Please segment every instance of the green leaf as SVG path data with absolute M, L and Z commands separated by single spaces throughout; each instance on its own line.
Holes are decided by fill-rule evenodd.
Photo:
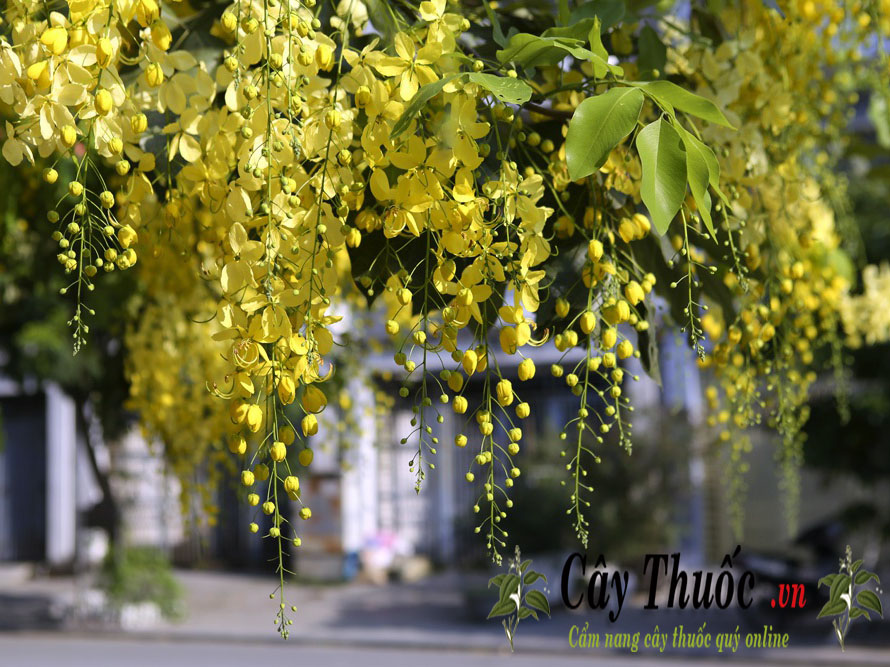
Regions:
M 503 600 L 495 604 L 492 608 L 487 617 L 489 619 L 493 617 L 507 615 L 513 613 L 517 610 L 516 603 L 512 600 L 503 601 Z
M 558 27 L 549 28 L 541 33 L 541 37 L 559 37 L 582 41 L 582 42 L 587 40 L 590 32 L 594 27 L 597 22 L 596 17 L 584 19 L 571 24 Z
M 495 586 L 499 588 L 504 579 L 507 575 L 505 573 L 501 573 L 491 578 L 488 583 L 488 587 Z
M 686 159 L 680 136 L 669 122 L 662 118 L 645 127 L 638 135 L 636 143 L 642 166 L 641 196 L 650 213 L 654 226 L 661 235 L 665 234 L 672 220 L 679 210 L 686 193 Z
M 871 620 L 869 614 L 863 609 L 854 606 L 850 610 L 850 618 L 852 619 L 856 618 L 860 616 L 864 616 L 867 620 Z
M 863 561 L 862 559 L 858 559 L 852 563 L 850 569 L 850 573 L 851 575 L 856 573 L 862 565 Z
M 612 73 L 617 77 L 622 77 L 624 73 L 623 68 L 617 65 L 613 65 L 608 62 L 608 54 L 601 41 L 601 26 L 598 18 L 594 17 L 580 20 L 568 26 L 562 27 L 549 28 L 542 33 L 541 37 L 554 37 L 577 41 L 579 45 L 585 41 L 589 41 L 590 47 L 590 52 L 582 55 L 594 65 L 594 74 L 597 79 L 605 78 L 608 73 Z
M 367 0 L 365 4 L 368 10 L 368 15 L 374 27 L 384 39 L 384 43 L 391 43 L 395 35 L 399 30 L 392 13 L 386 3 L 381 0 Z
M 716 241 L 716 234 L 711 215 L 711 199 L 708 189 L 711 180 L 710 169 L 710 157 L 716 164 L 716 159 L 708 147 L 682 128 L 680 128 L 680 135 L 685 148 L 687 176 L 690 188 L 696 203 L 698 211 L 711 237 Z
M 568 0 L 559 0 L 558 5 L 558 20 L 561 25 L 566 25 L 569 20 L 569 4 Z
M 869 590 L 863 590 L 858 593 L 856 597 L 856 601 L 858 604 L 866 609 L 873 611 L 883 618 L 882 605 L 880 600 L 874 592 Z
M 876 580 L 876 581 L 880 586 L 880 581 L 878 576 L 874 573 L 866 570 L 862 570 L 857 572 L 854 578 L 854 583 L 857 585 L 862 585 L 872 579 Z
M 839 574 L 835 580 L 832 583 L 829 594 L 830 600 L 835 601 L 839 600 L 842 593 L 847 591 L 850 585 L 850 576 L 845 574 Z
M 526 604 L 543 612 L 550 616 L 550 608 L 549 603 L 543 593 L 537 590 L 533 590 L 528 592 L 525 598 Z
M 880 94 L 875 90 L 870 97 L 868 111 L 868 115 L 876 131 L 877 143 L 884 148 L 890 148 L 890 98 L 885 94 Z
M 606 30 L 617 24 L 624 18 L 626 9 L 624 0 L 592 0 L 581 5 L 575 9 L 570 14 L 569 23 L 572 24 L 585 18 L 598 17 L 602 24 L 602 29 Z
M 606 161 L 610 153 L 635 127 L 645 98 L 637 88 L 615 87 L 600 95 L 588 98 L 581 102 L 570 121 L 566 141 L 566 155 L 570 179 L 575 180 L 583 178 L 597 171 Z
M 654 29 L 647 25 L 640 31 L 639 42 L 639 54 L 637 62 L 639 71 L 651 73 L 657 70 L 659 73 L 663 73 L 665 67 L 667 55 L 667 47 L 662 43 L 658 34 Z
M 830 601 L 823 606 L 823 607 L 816 618 L 821 618 L 825 616 L 832 616 L 841 614 L 845 612 L 847 608 L 846 603 L 840 600 L 835 601 Z
M 546 584 L 547 580 L 546 577 L 542 574 L 534 571 L 530 571 L 525 574 L 523 580 L 523 584 L 527 586 L 542 578 Z
M 522 104 L 528 101 L 531 97 L 533 90 L 528 84 L 521 80 L 508 77 L 502 77 L 490 74 L 480 73 L 474 73 L 468 74 L 469 80 L 485 88 L 503 102 L 513 104 Z
M 608 62 L 608 53 L 603 45 L 601 37 L 602 29 L 601 21 L 599 17 L 593 17 L 593 23 L 588 32 L 587 36 L 592 52 L 604 60 Z M 578 24 L 586 24 L 586 21 L 582 21 Z
M 508 599 L 510 595 L 516 592 L 519 588 L 520 580 L 518 576 L 514 574 L 507 574 L 505 578 L 501 583 L 499 589 L 499 598 L 502 602 Z
M 452 74 L 436 81 L 422 86 L 412 98 L 401 115 L 392 128 L 391 137 L 395 138 L 407 129 L 412 121 L 420 112 L 423 106 L 431 99 L 441 92 L 448 83 L 460 74 Z
M 519 569 L 520 574 L 525 572 L 532 562 L 530 558 L 526 560 L 521 562 Z
M 523 607 L 518 610 L 518 618 L 521 620 L 529 617 L 535 614 L 535 613 L 531 608 Z
M 487 17 L 492 25 L 494 41 L 500 46 L 504 47 L 508 43 L 501 26 L 499 20 L 491 6 L 491 4 L 487 2 L 483 2 L 482 4 L 485 10 Z
M 715 124 L 721 125 L 731 129 L 735 129 L 728 121 L 718 107 L 712 102 L 669 81 L 663 80 L 656 80 L 647 82 L 630 84 L 640 88 L 647 93 L 658 103 L 670 113 L 675 109 Z
M 817 586 L 820 589 L 823 585 L 828 587 L 830 589 L 831 586 L 836 577 L 840 576 L 836 574 L 830 574 L 823 577 L 818 581 Z
M 581 60 L 590 60 L 595 57 L 592 52 L 580 46 L 583 42 L 579 40 L 562 37 L 544 37 L 526 33 L 517 33 L 511 37 L 506 47 L 496 53 L 498 59 L 500 63 L 514 62 L 524 67 L 533 67 L 541 65 L 555 65 L 569 55 Z

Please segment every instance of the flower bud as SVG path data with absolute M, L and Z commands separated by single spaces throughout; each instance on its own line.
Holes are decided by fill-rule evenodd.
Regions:
M 449 376 L 447 382 L 450 389 L 455 392 L 459 392 L 462 388 L 464 383 L 464 379 L 463 375 L 459 372 L 452 372 Z
M 499 339 L 502 350 L 507 354 L 515 354 L 517 350 L 518 337 L 516 328 L 512 327 L 502 327 L 499 334 Z
M 340 110 L 332 109 L 327 111 L 324 118 L 325 125 L 328 129 L 333 130 L 338 129 L 341 125 L 342 120 Z
M 623 340 L 618 344 L 617 351 L 618 357 L 621 359 L 625 359 L 633 355 L 633 346 L 631 342 L 627 340 Z
M 625 243 L 628 243 L 636 238 L 637 232 L 637 227 L 630 218 L 623 218 L 620 223 L 618 231 L 619 235 Z
M 317 434 L 318 430 L 318 424 L 315 415 L 310 413 L 301 419 L 301 426 L 304 436 L 308 437 Z
M 355 105 L 359 108 L 363 108 L 371 102 L 372 97 L 370 89 L 366 86 L 359 86 L 354 95 Z
M 270 457 L 273 461 L 278 462 L 282 462 L 286 457 L 286 447 L 283 442 L 279 441 L 274 441 L 270 448 Z
M 156 63 L 150 63 L 145 72 L 146 76 L 146 80 L 149 86 L 155 88 L 160 86 L 164 80 L 164 73 L 160 64 Z
M 467 350 L 464 354 L 461 361 L 463 369 L 467 375 L 472 375 L 477 370 L 478 364 L 478 356 L 474 350 Z
M 625 297 L 631 305 L 636 306 L 645 299 L 645 292 L 640 284 L 636 281 L 630 281 L 625 287 L 624 291 Z
M 520 363 L 518 369 L 518 376 L 521 381 L 527 381 L 531 379 L 535 376 L 536 368 L 532 358 L 527 358 Z
M 110 63 L 114 54 L 113 43 L 107 38 L 103 37 L 98 40 L 96 51 L 97 62 L 100 68 L 106 68 Z
M 245 420 L 248 427 L 251 431 L 255 433 L 259 431 L 263 422 L 263 412 L 261 407 L 255 404 L 249 406 Z
M 324 71 L 328 71 L 334 66 L 334 56 L 333 49 L 327 44 L 322 43 L 318 45 L 315 54 L 315 62 L 319 69 Z
M 232 13 L 227 11 L 222 14 L 220 22 L 224 30 L 229 33 L 234 32 L 237 28 L 237 17 Z
M 640 239 L 646 236 L 651 229 L 651 224 L 648 218 L 643 213 L 637 213 L 631 218 L 636 228 L 636 238 Z
M 77 140 L 77 131 L 75 127 L 71 125 L 66 125 L 61 128 L 61 143 L 67 148 L 73 147 Z
M 151 39 L 153 44 L 162 51 L 168 51 L 172 43 L 172 36 L 170 31 L 166 24 L 162 21 L 158 20 L 153 22 L 151 28 Z
M 280 377 L 277 388 L 277 393 L 282 404 L 287 405 L 291 404 L 295 400 L 296 387 L 294 379 L 289 373 L 285 373 Z
M 131 130 L 136 134 L 140 134 L 147 129 L 148 123 L 146 115 L 142 113 L 137 113 L 130 117 L 130 122 Z
M 137 0 L 136 7 L 136 18 L 138 22 L 143 28 L 148 27 L 159 18 L 160 10 L 156 0 Z
M 298 477 L 291 475 L 284 478 L 284 490 L 288 493 L 296 493 L 300 488 L 300 483 Z
M 503 379 L 496 384 L 496 394 L 499 405 L 508 406 L 513 402 L 514 398 L 512 384 L 509 380 Z

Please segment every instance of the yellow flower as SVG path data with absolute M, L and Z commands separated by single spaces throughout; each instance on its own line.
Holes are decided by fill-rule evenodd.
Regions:
M 467 350 L 463 355 L 461 362 L 464 371 L 467 375 L 471 375 L 476 372 L 478 365 L 478 354 L 473 350 Z
M 496 394 L 499 404 L 503 406 L 508 406 L 513 402 L 514 398 L 512 384 L 509 380 L 503 379 L 496 384 Z
M 64 125 L 61 130 L 61 143 L 68 148 L 73 147 L 77 140 L 77 129 L 72 125 Z
M 301 401 L 302 406 L 308 413 L 318 413 L 324 410 L 327 404 L 327 398 L 323 391 L 313 384 L 309 384 L 305 388 Z
M 435 81 L 439 78 L 430 66 L 436 63 L 442 54 L 442 47 L 439 43 L 428 44 L 417 50 L 411 37 L 404 33 L 399 32 L 395 37 L 394 46 L 397 56 L 383 56 L 373 63 L 373 67 L 381 74 L 388 77 L 399 77 L 399 92 L 403 100 L 408 101 L 415 95 L 419 87 Z
M 621 359 L 625 359 L 633 355 L 633 345 L 627 340 L 623 340 L 618 344 L 617 351 L 618 357 Z
M 636 306 L 645 299 L 645 292 L 641 286 L 637 281 L 630 281 L 625 287 L 624 291 L 625 297 L 631 305 Z
M 150 63 L 146 69 L 145 73 L 147 82 L 150 87 L 155 88 L 159 87 L 164 81 L 164 73 L 160 63 Z
M 318 423 L 315 415 L 310 413 L 302 418 L 301 422 L 301 426 L 304 436 L 308 437 L 317 434 L 318 430 Z
M 619 224 L 618 234 L 625 243 L 628 243 L 637 238 L 638 228 L 636 224 L 629 218 L 623 218 Z
M 518 365 L 518 376 L 521 381 L 527 381 L 531 379 L 535 376 L 536 368 L 534 362 L 531 358 L 526 358 Z
M 273 461 L 278 462 L 282 462 L 286 457 L 286 447 L 284 443 L 280 441 L 274 441 L 269 450 L 270 457 Z
M 68 44 L 68 33 L 65 27 L 56 26 L 47 29 L 43 32 L 40 38 L 40 42 L 51 51 L 54 55 L 58 56 L 65 52 Z
M 300 483 L 298 477 L 291 475 L 285 477 L 283 486 L 287 493 L 295 493 L 299 491 L 300 487 Z

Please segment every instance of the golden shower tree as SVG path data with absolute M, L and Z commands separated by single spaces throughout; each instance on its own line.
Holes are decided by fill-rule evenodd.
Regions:
M 286 556 L 312 512 L 300 489 L 300 469 L 312 463 L 311 443 L 329 399 L 342 315 L 368 308 L 403 371 L 399 398 L 416 406 L 409 445 L 418 489 L 434 465 L 442 410 L 466 415 L 467 425 L 454 444 L 478 452 L 465 480 L 479 489 L 477 529 L 496 563 L 510 540 L 499 525 L 508 510 L 524 420 L 531 413 L 521 385 L 538 373 L 529 347 L 581 348 L 580 360 L 547 368 L 577 399 L 577 413 L 561 433 L 570 521 L 585 545 L 591 487 L 585 480 L 605 434 L 614 432 L 629 452 L 632 439 L 623 360 L 636 355 L 654 375 L 655 303 L 667 304 L 666 326 L 680 327 L 716 382 L 706 392 L 719 438 L 742 468 L 746 427 L 766 420 L 781 433 L 781 463 L 791 481 L 800 459 L 808 389 L 826 363 L 842 377 L 845 331 L 838 314 L 856 280 L 843 216 L 844 182 L 835 166 L 865 72 L 874 72 L 875 96 L 890 72 L 883 47 L 890 28 L 888 0 L 679 3 L 608 0 L 521 3 L 381 0 L 239 0 L 235 2 L 132 0 L 6 0 L 0 31 L 0 94 L 6 117 L 2 154 L 11 165 L 36 166 L 59 193 L 43 227 L 58 245 L 58 271 L 67 275 L 74 353 L 90 342 L 91 300 L 107 272 L 135 272 L 141 306 L 125 323 L 130 404 L 182 479 L 219 456 L 237 460 L 246 500 L 273 518 L 266 538 L 279 544 L 279 631 L 287 636 Z M 483 400 L 472 405 L 462 393 L 471 375 L 482 381 Z M 500 372 L 508 355 L 519 355 L 517 385 Z

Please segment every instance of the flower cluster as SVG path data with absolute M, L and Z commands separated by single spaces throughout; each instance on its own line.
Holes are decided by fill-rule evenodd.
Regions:
M 288 547 L 302 544 L 298 523 L 312 516 L 299 484 L 329 400 L 350 412 L 349 390 L 333 388 L 338 343 L 351 340 L 338 323 L 358 305 L 369 305 L 394 345 L 402 398 L 413 400 L 411 467 L 419 490 L 434 462 L 446 406 L 466 421 L 454 444 L 477 452 L 464 478 L 478 489 L 476 528 L 497 563 L 510 538 L 502 527 L 519 467 L 523 421 L 532 413 L 522 387 L 538 373 L 532 348 L 552 344 L 559 356 L 546 372 L 564 381 L 579 407 L 562 432 L 569 510 L 579 540 L 588 541 L 589 471 L 610 432 L 631 451 L 628 358 L 654 371 L 655 305 L 663 304 L 719 384 L 707 391 L 715 425 L 740 469 L 746 440 L 732 435 L 765 418 L 779 428 L 789 479 L 800 456 L 800 432 L 820 347 L 838 348 L 838 310 L 851 281 L 830 201 L 843 197 L 822 145 L 839 137 L 852 96 L 839 63 L 860 61 L 859 42 L 886 29 L 887 2 L 851 2 L 843 11 L 815 0 L 796 3 L 783 13 L 751 0 L 688 24 L 635 17 L 610 22 L 586 9 L 500 9 L 439 0 L 409 3 L 297 0 L 242 0 L 201 9 L 146 0 L 43 2 L 10 1 L 0 45 L 0 98 L 11 110 L 2 151 L 9 163 L 46 162 L 45 180 L 65 179 L 68 196 L 49 213 L 63 268 L 76 277 L 75 352 L 86 338 L 86 295 L 97 272 L 137 268 L 144 289 L 127 339 L 132 403 L 184 479 L 211 461 L 237 461 L 246 502 L 272 518 L 266 537 L 278 544 L 279 632 L 289 632 L 284 588 Z M 196 50 L 203 38 L 216 40 L 210 57 Z M 470 404 L 468 386 L 482 386 L 482 402 Z M 527 34 L 529 15 L 547 28 Z

